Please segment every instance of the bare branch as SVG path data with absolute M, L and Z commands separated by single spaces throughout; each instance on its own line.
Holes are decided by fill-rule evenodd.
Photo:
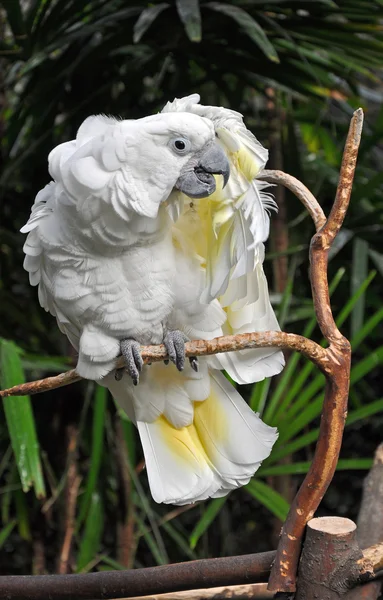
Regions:
M 348 393 L 350 377 L 351 349 L 349 342 L 338 330 L 332 314 L 329 295 L 327 274 L 328 252 L 341 226 L 349 203 L 363 119 L 363 111 L 359 108 L 354 114 L 351 121 L 343 156 L 342 165 L 335 202 L 327 222 L 313 237 L 310 250 L 311 282 L 315 311 L 320 328 L 330 345 L 325 351 L 328 358 L 325 393 L 319 436 L 313 461 L 304 481 L 294 499 L 282 531 L 275 562 L 270 576 L 268 589 L 275 592 L 291 592 L 296 590 L 296 577 L 302 542 L 306 524 L 314 515 L 334 475 L 339 455 L 347 411 Z
M 278 170 L 264 170 L 258 174 L 257 178 L 271 183 L 284 185 L 288 189 L 298 198 L 308 211 L 314 222 L 317 232 L 321 229 L 326 222 L 326 217 L 320 205 L 314 196 L 303 183 L 294 177 Z
M 257 584 L 247 584 L 232 586 L 217 587 L 209 589 L 200 589 L 163 594 L 135 597 L 129 600 L 216 600 L 220 599 L 229 600 L 227 599 L 236 600 L 265 600 L 273 598 L 273 593 L 267 591 L 267 585 L 262 583 Z
M 298 335 L 277 331 L 275 332 L 260 332 L 218 337 L 211 340 L 194 340 L 186 344 L 185 349 L 186 356 L 200 356 L 211 355 L 223 352 L 242 350 L 247 348 L 276 347 L 298 351 L 311 360 L 319 368 L 325 373 L 329 368 L 327 356 L 324 349 L 313 341 Z M 6 390 L 0 391 L 0 397 L 29 395 L 44 392 L 71 384 L 82 379 L 74 369 L 65 373 L 39 380 L 15 386 Z M 167 358 L 166 350 L 164 345 L 156 346 L 142 346 L 142 356 L 145 363 L 161 361 Z M 124 364 L 123 359 L 119 358 L 116 363 L 116 368 L 122 368 Z

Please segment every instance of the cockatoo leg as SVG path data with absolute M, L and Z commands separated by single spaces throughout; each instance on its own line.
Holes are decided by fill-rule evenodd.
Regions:
M 166 348 L 169 358 L 176 366 L 179 371 L 183 371 L 185 364 L 185 342 L 189 341 L 189 339 L 184 333 L 179 330 L 176 330 L 167 332 L 164 338 L 163 342 Z M 198 361 L 196 357 L 189 357 L 189 361 L 192 368 L 197 372 L 198 370 Z
M 143 362 L 140 351 L 140 344 L 136 340 L 128 339 L 121 340 L 120 345 L 121 353 L 125 360 L 125 369 L 129 374 L 132 379 L 134 385 L 137 385 L 139 381 L 139 375 L 141 371 L 143 366 Z M 117 380 L 121 378 L 120 370 L 117 370 L 115 376 Z

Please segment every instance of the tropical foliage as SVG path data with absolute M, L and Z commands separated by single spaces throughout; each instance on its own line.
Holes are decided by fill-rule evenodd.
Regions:
M 383 423 L 383 404 L 377 374 L 383 359 L 382 296 L 383 255 L 380 241 L 383 223 L 383 177 L 381 172 L 383 124 L 380 70 L 383 56 L 381 1 L 240 0 L 228 3 L 188 1 L 127 3 L 123 0 L 3 0 L 0 21 L 1 154 L 0 281 L 0 387 L 71 368 L 74 356 L 49 315 L 44 315 L 22 269 L 22 236 L 17 232 L 27 218 L 35 193 L 47 182 L 46 157 L 53 146 L 72 137 L 81 121 L 91 113 L 102 112 L 133 118 L 157 111 L 168 99 L 197 91 L 206 103 L 221 104 L 241 111 L 258 137 L 275 152 L 271 160 L 307 183 L 326 210 L 334 197 L 343 142 L 352 109 L 361 104 L 366 111 L 367 121 L 349 216 L 330 259 L 332 301 L 339 326 L 351 338 L 354 356 L 349 416 L 339 470 L 320 510 L 355 516 L 363 473 L 369 466 Z M 297 355 L 291 355 L 280 378 L 240 390 L 266 421 L 279 427 L 280 436 L 273 454 L 246 488 L 226 498 L 178 510 L 155 505 L 150 498 L 134 427 L 119 414 L 105 390 L 87 382 L 35 397 L 5 399 L 0 427 L 0 494 L 2 570 L 9 573 L 72 571 L 147 565 L 203 556 L 231 554 L 273 548 L 272 518 L 284 519 L 291 496 L 308 468 L 317 436 L 323 392 L 323 376 Z M 307 254 L 312 225 L 296 200 L 287 193 L 280 227 L 289 239 L 289 247 L 268 254 L 268 274 L 281 258 L 288 258 L 288 278 L 284 293 L 273 294 L 283 328 L 320 339 L 310 297 Z M 73 527 L 72 552 L 66 557 L 64 536 Z

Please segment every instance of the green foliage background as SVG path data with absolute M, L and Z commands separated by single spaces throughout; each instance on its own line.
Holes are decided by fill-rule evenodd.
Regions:
M 69 369 L 76 359 L 52 320 L 42 310 L 22 268 L 23 237 L 18 231 L 27 219 L 36 192 L 48 182 L 47 155 L 54 145 L 72 138 L 83 119 L 94 112 L 133 118 L 156 112 L 171 98 L 198 91 L 204 104 L 223 105 L 242 112 L 249 127 L 272 151 L 271 162 L 305 182 L 328 212 L 335 192 L 343 143 L 352 111 L 361 104 L 367 115 L 350 212 L 331 255 L 330 272 L 333 306 L 339 325 L 353 343 L 352 387 L 346 433 L 338 473 L 320 509 L 321 513 L 356 516 L 364 473 L 381 438 L 383 411 L 379 373 L 383 358 L 382 255 L 383 175 L 381 171 L 383 124 L 381 69 L 383 57 L 383 3 L 379 0 L 293 0 L 202 2 L 196 0 L 146 3 L 121 0 L 4 0 L 0 4 L 1 201 L 0 212 L 0 378 L 2 387 Z M 279 520 L 285 518 L 290 500 L 309 465 L 317 436 L 323 393 L 323 377 L 297 355 L 291 355 L 284 373 L 276 380 L 242 388 L 241 392 L 269 423 L 279 426 L 280 436 L 273 453 L 247 487 L 225 498 L 178 510 L 152 503 L 134 428 L 118 412 L 105 391 L 87 382 L 32 398 L 9 398 L 3 402 L 0 424 L 0 548 L 2 573 L 72 572 L 164 564 L 170 561 L 264 550 L 275 547 Z M 290 246 L 281 253 L 288 259 L 288 281 L 282 294 L 277 277 L 273 297 L 284 329 L 321 339 L 313 314 L 308 277 L 308 244 L 314 228 L 296 199 L 286 193 L 286 216 L 279 221 Z M 270 247 L 266 266 L 270 282 L 282 255 Z M 66 558 L 65 535 L 71 526 L 75 527 L 70 552 Z

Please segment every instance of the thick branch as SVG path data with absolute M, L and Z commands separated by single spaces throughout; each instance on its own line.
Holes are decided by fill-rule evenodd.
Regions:
M 360 141 L 363 113 L 360 109 L 355 112 L 351 121 L 343 156 L 339 182 L 334 204 L 327 222 L 313 237 L 310 250 L 311 274 L 311 283 L 315 312 L 322 332 L 330 345 L 325 351 L 328 358 L 329 369 L 326 374 L 325 394 L 319 436 L 312 465 L 292 504 L 282 531 L 275 562 L 270 576 L 268 589 L 275 592 L 291 592 L 296 590 L 296 577 L 302 541 L 306 524 L 314 515 L 334 475 L 339 455 L 347 412 L 347 408 L 351 354 L 350 344 L 341 334 L 337 328 L 332 314 L 328 289 L 327 267 L 329 250 L 341 226 L 349 203 L 358 149 Z
M 218 586 L 228 586 L 266 582 L 276 552 L 267 552 L 257 554 L 191 561 L 163 566 L 119 571 L 105 571 L 94 573 L 63 575 L 21 576 L 0 576 L 0 600 L 40 600 L 45 597 L 54 600 L 95 600 L 139 597 L 147 595 L 171 593 L 185 590 L 208 589 Z M 357 564 L 362 577 L 372 567 L 377 571 L 376 564 L 362 558 Z M 369 554 L 369 549 L 362 553 Z
M 303 183 L 294 177 L 288 174 L 278 170 L 264 170 L 258 174 L 258 178 L 267 182 L 277 184 L 281 184 L 291 191 L 301 202 L 306 208 L 313 220 L 317 231 L 323 227 L 326 222 L 326 217 L 320 205 L 314 196 Z
M 13 600 L 40 600 L 45 597 L 54 600 L 87 600 L 125 598 L 201 588 L 207 588 L 237 584 L 266 582 L 275 552 L 265 553 L 223 558 L 199 560 L 163 566 L 138 569 L 70 575 L 22 576 L 0 576 L 0 599 Z
M 324 372 L 328 371 L 329 365 L 325 350 L 314 342 L 301 336 L 278 331 L 274 332 L 259 332 L 218 337 L 211 340 L 195 340 L 187 343 L 185 347 L 186 356 L 200 356 L 211 355 L 223 352 L 236 351 L 248 348 L 271 347 L 276 347 L 298 351 L 308 358 L 320 369 Z M 6 390 L 0 391 L 0 397 L 29 395 L 44 392 L 71 384 L 82 379 L 74 369 L 65 373 L 39 380 L 15 386 Z M 156 346 L 142 346 L 142 356 L 145 363 L 161 361 L 168 357 L 164 345 Z M 124 366 L 123 358 L 119 358 L 116 364 L 116 369 Z

